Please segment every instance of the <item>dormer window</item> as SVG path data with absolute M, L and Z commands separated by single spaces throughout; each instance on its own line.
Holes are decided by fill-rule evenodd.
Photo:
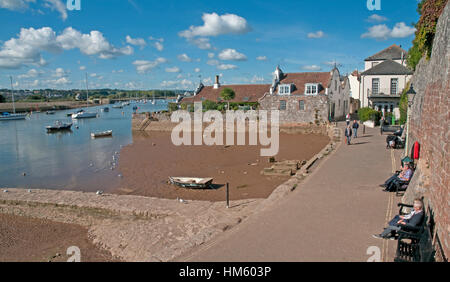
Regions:
M 290 95 L 291 93 L 291 84 L 281 84 L 280 86 L 279 84 L 279 89 L 278 94 L 281 95 Z
M 316 95 L 318 94 L 319 84 L 315 84 L 311 83 L 309 84 L 305 84 L 305 95 Z

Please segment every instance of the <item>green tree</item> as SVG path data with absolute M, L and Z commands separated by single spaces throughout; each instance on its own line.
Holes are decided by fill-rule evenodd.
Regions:
M 221 92 L 220 94 L 221 98 L 227 101 L 228 107 L 228 111 L 230 108 L 230 103 L 229 101 L 234 99 L 235 97 L 235 93 L 232 89 L 228 88 L 224 88 Z
M 2 95 L 0 95 L 0 103 L 4 103 L 6 100 L 4 96 Z

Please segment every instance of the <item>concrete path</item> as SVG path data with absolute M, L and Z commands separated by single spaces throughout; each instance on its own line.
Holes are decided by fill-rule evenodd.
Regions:
M 372 234 L 381 232 L 387 221 L 396 214 L 396 199 L 394 194 L 383 192 L 379 186 L 397 167 L 398 160 L 394 161 L 394 155 L 400 155 L 399 151 L 395 152 L 385 149 L 385 135 L 381 136 L 378 129 L 366 129 L 366 135 L 352 141 L 353 145 L 348 146 L 343 142 L 337 150 L 325 160 L 320 162 L 309 177 L 290 195 L 273 207 L 266 209 L 192 253 L 178 259 L 182 261 L 250 261 L 254 262 L 269 261 L 367 261 L 370 257 L 384 261 L 392 261 L 396 242 L 371 238 Z

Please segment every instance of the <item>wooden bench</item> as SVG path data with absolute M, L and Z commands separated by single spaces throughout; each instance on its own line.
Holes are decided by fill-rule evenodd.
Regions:
M 428 211 L 424 216 L 422 223 L 417 227 L 410 227 L 404 226 L 401 230 L 397 232 L 398 236 L 398 241 L 396 253 L 394 260 L 396 262 L 429 262 L 433 260 L 434 252 L 431 240 L 431 236 Z M 400 207 L 399 214 L 402 215 L 408 214 L 402 210 L 405 208 L 413 208 L 413 206 L 401 203 L 397 205 Z

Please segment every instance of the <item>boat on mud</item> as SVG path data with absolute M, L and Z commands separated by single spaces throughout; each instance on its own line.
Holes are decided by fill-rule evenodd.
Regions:
M 174 185 L 186 188 L 199 189 L 209 188 L 212 184 L 213 178 L 205 178 L 185 177 L 169 177 L 169 182 Z

